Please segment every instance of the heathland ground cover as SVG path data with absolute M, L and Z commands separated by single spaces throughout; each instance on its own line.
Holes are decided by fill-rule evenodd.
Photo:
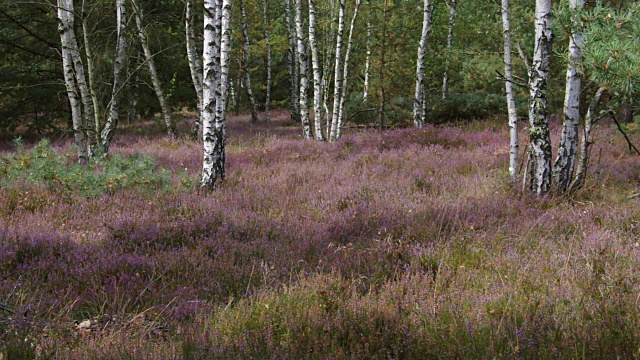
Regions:
M 598 130 L 587 186 L 572 197 L 533 198 L 512 186 L 508 173 L 508 134 L 504 119 L 454 126 L 355 132 L 332 144 L 301 140 L 299 127 L 284 120 L 289 114 L 274 114 L 272 122 L 253 125 L 243 116 L 229 119 L 228 178 L 211 194 L 196 191 L 201 165 L 201 144 L 189 140 L 169 141 L 142 125 L 131 126 L 112 144 L 113 157 L 82 168 L 71 164 L 69 141 L 18 148 L 4 144 L 0 172 L 0 358 L 140 359 L 359 358 L 631 358 L 640 356 L 640 198 L 631 196 L 640 188 L 640 158 L 627 152 L 626 143 L 604 122 Z M 560 124 L 552 125 L 552 135 L 559 137 Z

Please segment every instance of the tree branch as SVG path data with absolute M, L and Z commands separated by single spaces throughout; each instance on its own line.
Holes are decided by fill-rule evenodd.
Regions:
M 637 149 L 628 136 L 622 127 L 617 119 L 617 118 L 613 112 L 611 110 L 610 114 L 614 121 L 618 129 L 623 135 L 629 147 L 629 151 L 634 150 L 639 156 L 640 154 L 640 150 Z

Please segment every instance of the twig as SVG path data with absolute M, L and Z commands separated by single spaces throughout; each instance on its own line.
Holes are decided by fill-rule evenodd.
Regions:
M 497 79 L 509 82 L 517 86 L 524 88 L 528 88 L 528 85 L 524 83 L 520 82 L 517 82 L 513 80 L 508 79 L 501 73 L 497 70 L 496 71 L 497 75 L 498 75 Z
M 611 116 L 616 124 L 617 128 L 622 133 L 624 137 L 627 142 L 630 151 L 633 150 L 639 155 L 640 155 L 640 151 L 635 147 L 622 127 L 618 121 L 617 118 L 613 112 L 611 112 Z
M 16 313 L 5 305 L 1 303 L 0 304 L 0 311 L 4 311 L 10 313 L 10 314 L 14 314 Z

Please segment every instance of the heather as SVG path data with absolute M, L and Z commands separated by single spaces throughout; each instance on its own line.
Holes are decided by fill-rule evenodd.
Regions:
M 627 197 L 637 192 L 640 184 L 640 159 L 628 152 L 624 139 L 604 122 L 598 130 L 587 187 L 571 197 L 532 198 L 513 187 L 508 176 L 508 134 L 502 118 L 456 126 L 410 129 L 353 131 L 331 145 L 302 140 L 299 128 L 285 120 L 289 114 L 279 113 L 271 123 L 249 124 L 246 115 L 229 119 L 228 177 L 212 194 L 199 192 L 195 184 L 202 160 L 200 144 L 191 140 L 167 141 L 144 122 L 126 129 L 112 144 L 114 157 L 78 171 L 66 155 L 69 142 L 44 143 L 3 153 L 0 198 L 0 302 L 15 313 L 0 312 L 0 353 L 6 358 L 138 359 L 321 358 L 631 358 L 640 356 L 639 264 L 640 199 Z M 118 168 L 134 181 L 107 186 Z M 75 174 L 87 170 L 95 177 L 85 194 L 81 189 L 89 174 Z M 30 159 L 27 171 L 19 172 L 20 159 Z

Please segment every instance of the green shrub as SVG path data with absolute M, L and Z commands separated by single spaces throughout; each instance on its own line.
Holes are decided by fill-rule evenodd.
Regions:
M 427 116 L 429 123 L 443 123 L 452 121 L 482 119 L 501 114 L 506 114 L 507 111 L 506 100 L 504 96 L 494 94 L 478 93 L 470 93 L 466 94 L 451 94 L 445 99 L 435 99 Z M 518 112 L 522 113 L 526 111 L 526 103 L 518 104 Z
M 53 149 L 49 141 L 43 140 L 30 150 L 26 150 L 20 140 L 16 140 L 16 152 L 0 158 L 0 187 L 9 188 L 19 187 L 26 183 L 43 184 L 55 190 L 77 194 L 89 197 L 105 194 L 111 194 L 121 189 L 134 189 L 145 192 L 168 188 L 170 181 L 170 172 L 165 169 L 157 169 L 156 159 L 146 156 L 138 156 L 126 157 L 118 155 L 94 159 L 86 166 L 74 163 L 69 157 Z

